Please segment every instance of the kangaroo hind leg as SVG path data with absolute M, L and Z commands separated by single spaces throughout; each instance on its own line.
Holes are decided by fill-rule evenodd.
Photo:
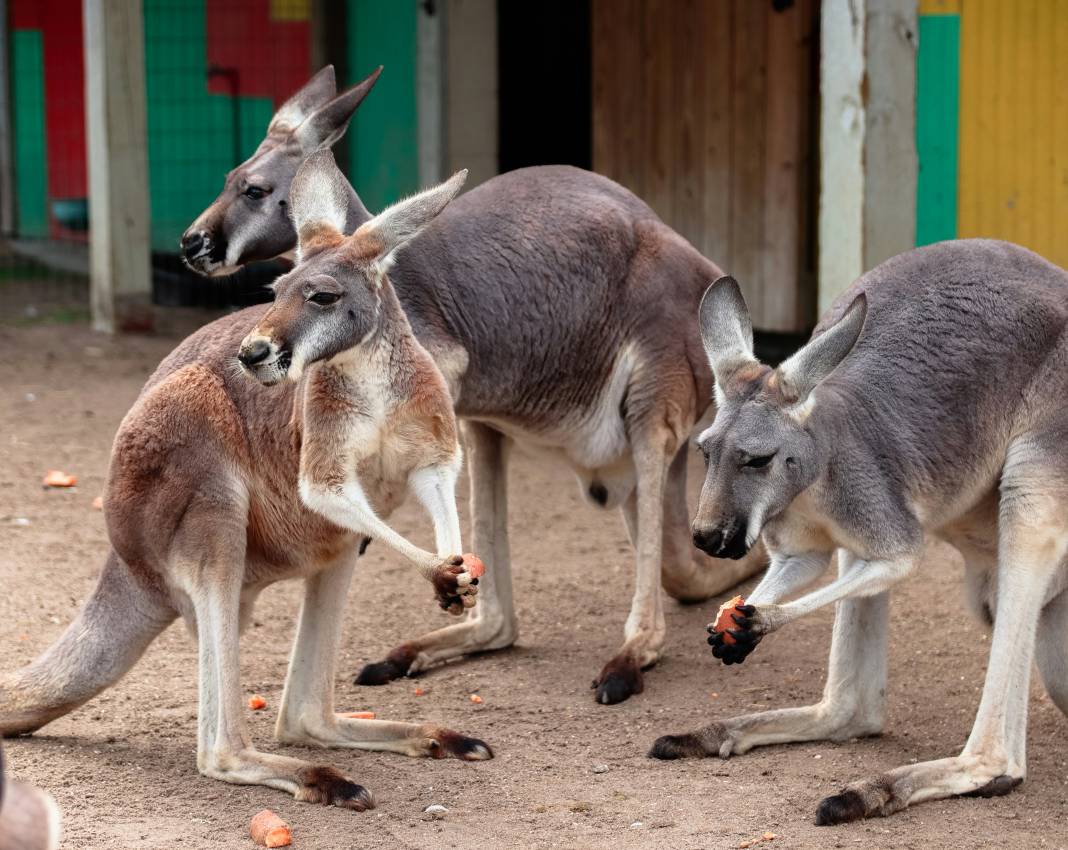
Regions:
M 1046 640 L 1057 630 L 1057 607 L 1050 608 L 1049 598 L 1063 580 L 1063 566 L 1068 549 L 1068 518 L 1060 498 L 1048 498 L 1050 483 L 1047 463 L 1027 451 L 1025 442 L 1022 450 L 1015 453 L 1011 447 L 1002 477 L 998 535 L 998 558 L 990 656 L 982 695 L 972 731 L 960 755 L 902 766 L 881 775 L 854 783 L 820 803 L 816 816 L 816 824 L 835 824 L 875 815 L 887 815 L 919 802 L 957 796 L 996 796 L 1006 794 L 1022 782 L 1026 774 L 1026 735 L 1029 683 L 1043 608 L 1052 614 L 1041 630 Z M 1058 673 L 1050 664 L 1048 673 Z
M 192 506 L 186 513 L 171 548 L 171 574 L 187 595 L 196 619 L 198 644 L 199 690 L 197 763 L 201 774 L 230 783 L 265 786 L 285 791 L 301 801 L 317 802 L 361 811 L 375 806 L 371 793 L 331 766 L 308 763 L 298 759 L 259 752 L 254 748 L 247 728 L 240 684 L 239 616 L 245 561 L 245 511 L 212 504 Z
M 339 562 L 306 579 L 304 600 L 276 727 L 276 737 L 285 742 L 309 745 L 392 751 L 412 756 L 453 757 L 465 760 L 482 760 L 492 758 L 492 750 L 484 742 L 435 725 L 349 718 L 337 715 L 334 710 L 334 688 L 336 661 L 346 598 L 356 553 L 345 553 Z

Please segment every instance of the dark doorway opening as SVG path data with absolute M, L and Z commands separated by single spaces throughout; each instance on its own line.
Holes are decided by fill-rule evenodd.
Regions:
M 503 172 L 530 165 L 567 164 L 589 169 L 592 163 L 591 12 L 589 0 L 545 0 L 535 3 L 498 0 L 499 170 Z

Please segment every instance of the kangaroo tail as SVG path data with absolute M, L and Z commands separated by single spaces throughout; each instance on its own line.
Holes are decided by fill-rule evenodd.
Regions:
M 28 734 L 81 705 L 122 677 L 140 657 L 154 638 L 175 619 L 176 613 L 162 597 L 153 593 L 134 579 L 126 566 L 112 550 L 94 590 L 74 621 L 50 648 L 28 666 L 0 678 L 0 737 Z

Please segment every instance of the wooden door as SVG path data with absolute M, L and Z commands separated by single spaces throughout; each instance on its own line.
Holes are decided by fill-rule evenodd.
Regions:
M 593 0 L 593 169 L 622 183 L 648 202 L 666 222 L 741 283 L 757 329 L 786 332 L 807 331 L 815 322 L 815 251 L 812 216 L 816 187 L 812 137 L 816 104 L 816 0 Z

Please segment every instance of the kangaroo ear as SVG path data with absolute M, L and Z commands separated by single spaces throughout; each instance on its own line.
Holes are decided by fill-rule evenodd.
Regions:
M 295 134 L 304 152 L 309 153 L 324 147 L 330 147 L 342 137 L 354 112 L 373 87 L 383 69 L 380 65 L 367 78 L 333 98 L 309 114 L 297 128 Z
M 464 183 L 468 172 L 464 169 L 458 172 L 445 182 L 394 204 L 358 228 L 351 238 L 358 254 L 378 267 L 379 272 L 388 271 L 394 252 L 414 237 L 445 208 L 448 203 L 458 194 Z
M 866 296 L 862 293 L 857 296 L 839 321 L 813 339 L 786 361 L 779 366 L 777 371 L 785 391 L 803 402 L 815 387 L 834 371 L 854 347 L 865 322 L 867 306 Z
M 347 215 L 347 181 L 336 166 L 332 152 L 328 148 L 313 154 L 300 166 L 290 186 L 290 212 L 298 237 L 297 256 L 298 262 L 327 247 L 342 241 Z
M 288 132 L 299 126 L 313 111 L 329 102 L 336 94 L 335 74 L 333 65 L 327 65 L 318 72 L 299 90 L 294 94 L 277 110 L 268 127 L 268 134 L 275 132 Z
M 753 333 L 750 315 L 737 282 L 732 276 L 719 277 L 706 291 L 699 306 L 700 330 L 707 358 L 715 376 L 720 391 L 724 391 L 731 375 L 741 366 L 757 362 L 753 354 Z

